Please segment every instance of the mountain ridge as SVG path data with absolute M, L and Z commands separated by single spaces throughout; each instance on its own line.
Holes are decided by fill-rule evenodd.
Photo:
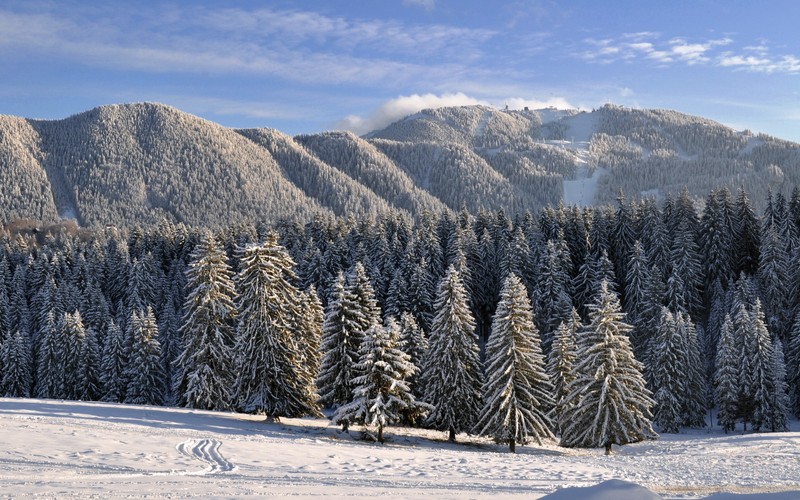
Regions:
M 134 103 L 102 106 L 58 120 L 42 120 L 0 115 L 0 181 L 5 187 L 0 194 L 0 218 L 6 222 L 22 218 L 50 221 L 72 217 L 85 226 L 152 224 L 164 218 L 193 225 L 219 226 L 245 219 L 273 222 L 284 219 L 307 219 L 315 214 L 359 216 L 394 210 L 412 217 L 430 211 L 502 209 L 512 214 L 562 202 L 566 181 L 588 185 L 576 201 L 582 204 L 612 203 L 620 191 L 631 197 L 674 195 L 685 187 L 698 199 L 714 188 L 744 186 L 756 200 L 771 192 L 789 192 L 800 180 L 800 144 L 746 131 L 737 131 L 711 120 L 668 110 L 632 109 L 609 105 L 590 111 L 564 110 L 500 110 L 481 105 L 422 110 L 361 137 L 348 132 L 325 132 L 292 137 L 273 129 L 231 129 L 160 103 Z

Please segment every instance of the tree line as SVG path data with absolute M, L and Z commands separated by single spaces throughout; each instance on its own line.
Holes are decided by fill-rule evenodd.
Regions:
M 323 410 L 343 429 L 357 423 L 380 441 L 386 424 L 420 425 L 446 431 L 452 440 L 461 432 L 491 436 L 510 447 L 557 437 L 564 446 L 606 447 L 652 438 L 657 434 L 713 424 L 706 414 L 716 407 L 716 423 L 729 433 L 739 425 L 757 431 L 785 431 L 789 414 L 800 414 L 800 271 L 792 264 L 800 250 L 800 194 L 768 196 L 763 214 L 757 216 L 744 189 L 733 195 L 725 189 L 710 192 L 700 212 L 685 192 L 658 205 L 653 199 L 594 208 L 554 207 L 510 217 L 502 211 L 424 213 L 417 221 L 397 212 L 359 219 L 319 215 L 306 223 L 286 222 L 275 225 L 244 223 L 212 233 L 165 221 L 156 227 L 88 232 L 4 233 L 0 242 L 0 395 L 156 404 L 259 413 L 271 418 L 320 415 Z

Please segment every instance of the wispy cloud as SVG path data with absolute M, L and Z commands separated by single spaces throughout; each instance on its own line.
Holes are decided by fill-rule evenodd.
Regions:
M 427 10 L 433 10 L 436 4 L 436 0 L 403 0 L 403 4 L 410 6 L 421 7 Z
M 402 96 L 386 101 L 364 117 L 353 115 L 348 116 L 341 120 L 334 127 L 338 129 L 349 130 L 360 135 L 372 131 L 381 129 L 396 121 L 425 109 L 456 106 L 475 105 L 483 105 L 495 107 L 507 106 L 511 109 L 522 109 L 526 107 L 532 109 L 541 109 L 551 107 L 562 109 L 576 109 L 564 97 L 553 97 L 543 100 L 517 97 L 486 99 L 481 99 L 461 93 L 441 94 L 428 94 Z
M 796 74 L 800 72 L 800 57 L 791 54 L 773 55 L 773 51 L 765 41 L 759 41 L 758 45 L 746 45 L 739 48 L 735 48 L 735 40 L 729 37 L 694 40 L 684 37 L 676 37 L 664 40 L 661 34 L 652 32 L 636 32 L 608 38 L 589 38 L 584 40 L 583 46 L 572 54 L 591 63 L 609 64 L 619 62 L 651 61 L 661 66 L 680 64 L 691 66 L 698 65 L 737 69 L 756 72 Z
M 446 94 L 438 95 L 430 94 L 417 94 L 406 96 L 400 96 L 383 103 L 365 117 L 350 115 L 341 120 L 335 125 L 335 129 L 349 130 L 359 135 L 383 128 L 397 120 L 425 109 L 453 106 L 475 105 L 480 104 L 489 105 L 487 101 L 480 100 L 461 93 Z
M 400 82 L 434 80 L 462 73 L 468 62 L 482 57 L 481 45 L 494 35 L 491 31 L 468 29 L 435 24 L 409 25 L 394 21 L 352 20 L 297 10 L 293 11 L 221 9 L 168 10 L 125 17 L 119 13 L 90 15 L 69 12 L 27 13 L 0 9 L 0 53 L 63 58 L 80 64 L 157 72 L 232 73 L 270 76 L 303 83 L 326 84 L 391 84 Z M 420 55 L 425 55 L 425 63 L 419 63 Z M 369 53 L 361 50 L 366 46 L 371 47 Z

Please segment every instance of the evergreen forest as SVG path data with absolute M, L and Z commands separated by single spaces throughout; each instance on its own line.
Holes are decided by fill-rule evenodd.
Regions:
M 489 436 L 511 448 L 554 438 L 567 447 L 605 447 L 624 444 L 711 425 L 730 431 L 783 432 L 791 416 L 800 417 L 800 267 L 790 263 L 800 261 L 800 193 L 768 195 L 757 213 L 745 189 L 710 191 L 699 210 L 687 191 L 658 203 L 652 198 L 587 208 L 558 205 L 512 215 L 500 210 L 423 212 L 416 219 L 401 211 L 345 218 L 322 212 L 303 223 L 293 218 L 277 223 L 242 222 L 212 231 L 165 220 L 153 226 L 88 230 L 71 225 L 8 225 L 0 235 L 0 395 L 187 407 L 261 414 L 268 419 L 325 415 L 342 428 L 382 442 L 387 425 L 421 426 L 441 430 L 453 441 L 461 433 Z

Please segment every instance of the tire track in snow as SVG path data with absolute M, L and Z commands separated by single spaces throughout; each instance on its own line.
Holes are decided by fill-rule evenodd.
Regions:
M 205 469 L 191 474 L 201 475 L 212 474 L 234 471 L 237 467 L 222 456 L 219 450 L 222 442 L 214 439 L 205 439 L 197 440 L 191 439 L 180 443 L 176 447 L 177 451 L 183 455 L 199 460 L 208 465 Z

